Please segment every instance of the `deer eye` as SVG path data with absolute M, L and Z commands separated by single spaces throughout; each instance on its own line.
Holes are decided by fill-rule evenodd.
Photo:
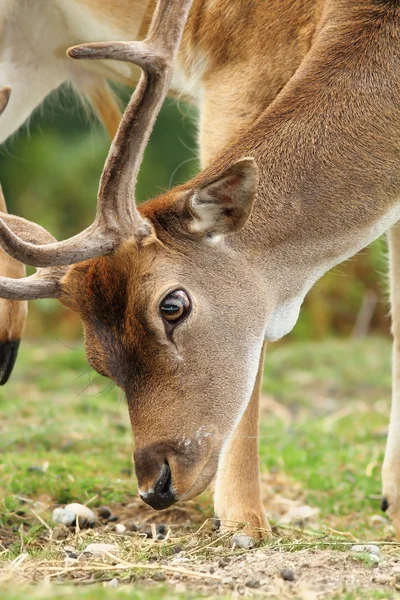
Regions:
M 189 297 L 183 290 L 175 290 L 167 295 L 161 302 L 160 307 L 161 314 L 165 321 L 171 324 L 176 324 L 186 318 L 190 312 L 191 304 Z

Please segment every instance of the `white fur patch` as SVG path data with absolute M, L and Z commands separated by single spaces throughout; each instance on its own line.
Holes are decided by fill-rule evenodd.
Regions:
M 379 220 L 362 231 L 356 232 L 352 231 L 340 238 L 336 237 L 330 240 L 324 240 L 324 247 L 320 251 L 332 250 L 331 254 L 336 257 L 326 262 L 316 262 L 313 273 L 308 273 L 301 286 L 301 270 L 299 267 L 299 288 L 293 296 L 288 298 L 274 309 L 269 318 L 265 332 L 265 340 L 270 341 L 276 341 L 291 331 L 297 322 L 301 306 L 307 293 L 317 280 L 321 278 L 328 270 L 352 256 L 360 250 L 367 246 L 385 232 L 400 219 L 400 203 L 391 209 Z M 307 248 L 302 247 L 307 253 Z

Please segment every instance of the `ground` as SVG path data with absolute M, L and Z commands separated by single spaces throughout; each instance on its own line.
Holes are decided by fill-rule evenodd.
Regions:
M 0 597 L 5 600 L 66 598 L 105 600 L 116 598 L 144 599 L 261 597 L 283 599 L 394 599 L 400 586 L 400 545 L 396 542 L 389 520 L 380 513 L 380 475 L 390 403 L 390 340 L 382 338 L 369 338 L 361 340 L 333 340 L 316 343 L 291 342 L 269 350 L 266 360 L 260 441 L 264 501 L 274 530 L 273 540 L 251 551 L 235 547 L 230 536 L 223 536 L 213 529 L 211 492 L 177 508 L 158 513 L 147 508 L 137 497 L 131 459 L 133 444 L 125 404 L 119 391 L 89 371 L 81 346 L 70 348 L 58 342 L 39 341 L 23 344 L 20 359 L 12 380 L 0 393 Z M 54 507 L 78 501 L 96 510 L 106 504 L 116 521 L 99 520 L 94 528 L 78 530 L 57 526 L 50 520 Z M 90 542 L 110 542 L 115 548 L 99 557 L 83 552 Z M 380 550 L 378 559 L 350 549 L 357 542 L 374 542 Z M 127 525 L 126 531 L 118 534 L 115 523 Z

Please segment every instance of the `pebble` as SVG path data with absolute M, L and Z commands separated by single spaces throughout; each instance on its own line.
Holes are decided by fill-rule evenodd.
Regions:
M 88 525 L 92 525 L 95 521 L 95 514 L 91 509 L 84 505 L 77 503 L 73 503 L 66 505 L 64 510 L 74 514 L 79 521 L 79 525 L 83 527 Z
M 232 539 L 232 543 L 237 547 L 243 549 L 250 549 L 254 548 L 255 544 L 255 542 L 253 538 L 244 534 L 236 534 L 238 535 L 234 535 Z
M 117 515 L 112 515 L 112 514 L 107 518 L 107 522 L 110 523 L 117 522 L 119 520 L 119 516 Z
M 121 534 L 123 534 L 126 530 L 127 529 L 125 525 L 118 523 L 115 525 L 115 529 L 116 533 Z
M 118 547 L 112 544 L 92 543 L 85 548 L 84 552 L 87 553 L 97 556 L 101 556 L 106 553 L 109 552 L 114 554 L 119 552 Z
M 63 508 L 57 508 L 53 510 L 52 518 L 53 522 L 66 525 L 67 526 L 69 526 L 75 523 L 76 517 L 75 513 L 67 510 Z
M 372 562 L 379 563 L 380 559 L 378 555 L 374 554 L 371 554 L 370 557 L 370 561 Z
M 109 587 L 114 589 L 118 588 L 119 584 L 119 582 L 117 578 L 113 578 L 113 579 L 107 582 L 106 583 L 106 587 Z
M 295 576 L 294 572 L 290 569 L 285 569 L 287 568 L 280 570 L 280 574 L 283 580 L 288 581 L 293 581 L 295 580 Z
M 351 551 L 357 553 L 362 553 L 362 552 L 377 556 L 377 558 L 380 554 L 380 550 L 378 546 L 372 544 L 368 544 L 360 545 L 362 544 L 357 544 L 352 546 Z
M 102 506 L 97 509 L 97 513 L 100 518 L 104 519 L 108 519 L 110 518 L 112 513 L 111 512 L 109 508 L 105 506 Z

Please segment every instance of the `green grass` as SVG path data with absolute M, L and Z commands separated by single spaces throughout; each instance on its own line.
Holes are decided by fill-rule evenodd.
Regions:
M 267 357 L 264 379 L 264 389 L 291 411 L 291 422 L 284 424 L 276 418 L 266 418 L 262 420 L 260 449 L 263 467 L 268 470 L 280 470 L 299 483 L 305 492 L 305 503 L 320 507 L 322 517 L 335 528 L 352 532 L 356 536 L 370 536 L 368 517 L 379 511 L 381 487 L 380 471 L 383 458 L 391 395 L 391 353 L 389 340 L 371 338 L 361 341 L 341 340 L 315 344 L 290 344 L 270 353 Z
M 376 528 L 371 525 L 370 517 L 379 513 L 380 475 L 390 403 L 390 341 L 383 338 L 371 338 L 364 340 L 332 340 L 320 343 L 292 343 L 271 349 L 267 356 L 263 387 L 265 395 L 262 412 L 260 450 L 264 494 L 273 524 L 278 522 L 282 512 L 275 499 L 281 497 L 320 509 L 315 523 L 307 524 L 303 535 L 292 528 L 279 528 L 280 537 L 269 549 L 283 551 L 348 550 L 349 540 L 391 539 L 390 524 L 384 522 Z M 0 391 L 1 420 L 0 425 L 0 539 L 6 535 L 7 547 L 0 545 L 0 569 L 25 552 L 31 569 L 28 581 L 41 582 L 33 566 L 60 560 L 62 541 L 49 546 L 47 526 L 53 506 L 73 501 L 89 502 L 92 508 L 104 504 L 118 507 L 137 502 L 139 518 L 148 518 L 149 512 L 138 502 L 132 468 L 133 441 L 125 403 L 119 390 L 89 371 L 82 347 L 69 348 L 56 341 L 55 342 L 24 343 L 12 381 Z M 100 600 L 117 597 L 156 599 L 183 597 L 153 581 L 147 572 L 141 576 L 131 567 L 119 590 L 94 585 L 78 587 L 58 586 L 42 587 L 29 591 L 29 598 L 91 598 Z M 180 515 L 178 521 L 184 528 L 174 535 L 171 543 L 141 546 L 127 538 L 122 549 L 133 563 L 150 564 L 154 561 L 171 560 L 174 543 L 190 549 L 194 543 L 205 546 L 214 538 L 178 538 L 189 533 L 187 520 L 196 528 L 212 514 L 211 496 L 207 493 L 189 505 L 189 518 Z M 391 598 L 388 590 L 365 589 L 340 596 L 349 600 Z M 19 600 L 27 596 L 22 589 L 0 586 L 0 597 L 5 600 Z M 81 549 L 99 534 L 88 530 L 72 540 Z M 139 586 L 151 584 L 149 588 L 128 585 L 129 577 L 138 578 Z M 372 569 L 368 557 L 359 557 L 365 568 Z M 213 557 L 206 548 L 201 555 L 208 561 Z M 198 598 L 198 588 L 191 588 L 190 598 Z M 332 529 L 345 533 L 330 536 Z M 106 573 L 101 581 L 111 578 Z

